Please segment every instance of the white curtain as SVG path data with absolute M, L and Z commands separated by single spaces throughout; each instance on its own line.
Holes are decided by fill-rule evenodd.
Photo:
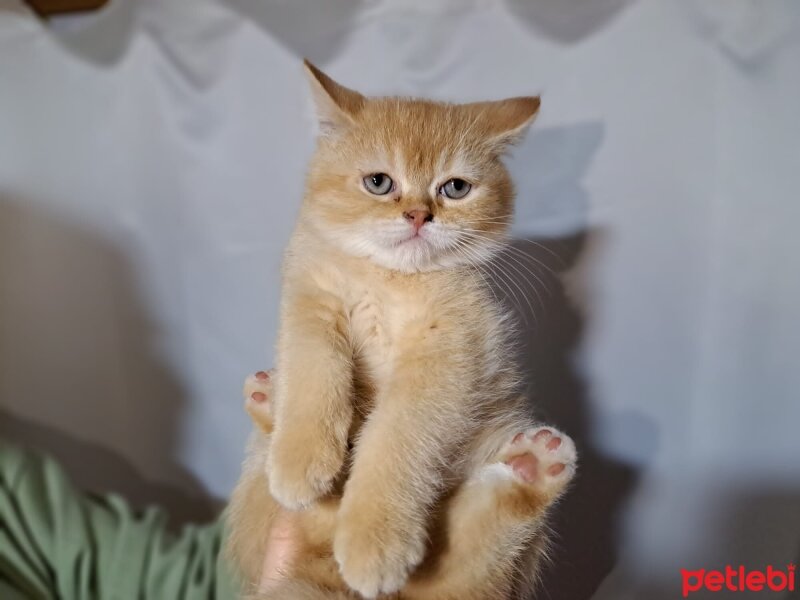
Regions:
M 469 100 L 542 93 L 542 116 L 510 160 L 519 191 L 515 236 L 523 265 L 503 267 L 522 289 L 508 295 L 527 313 L 525 360 L 545 414 L 577 438 L 584 459 L 582 473 L 555 526 L 562 536 L 547 586 L 552 599 L 679 598 L 681 569 L 781 565 L 800 560 L 800 235 L 800 3 L 786 1 L 508 0 L 503 1 L 115 0 L 100 13 L 42 23 L 14 0 L 0 0 L 0 395 L 3 434 L 57 454 L 88 487 L 119 490 L 140 502 L 159 501 L 188 519 L 210 514 L 208 498 L 223 500 L 235 481 L 248 427 L 238 396 L 244 374 L 270 365 L 276 325 L 280 257 L 301 197 L 304 168 L 314 141 L 300 59 L 306 55 L 342 82 L 365 92 Z

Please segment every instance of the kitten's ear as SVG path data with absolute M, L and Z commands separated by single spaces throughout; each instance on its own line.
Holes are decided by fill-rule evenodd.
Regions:
M 516 97 L 498 101 L 477 103 L 481 117 L 484 122 L 489 140 L 498 152 L 504 151 L 507 147 L 520 141 L 538 114 L 540 105 L 540 99 L 537 95 L 528 97 Z
M 364 96 L 339 84 L 308 61 L 304 59 L 304 65 L 311 89 L 318 118 L 321 132 L 325 134 L 347 127 L 354 122 L 355 117 L 362 108 L 366 100 Z

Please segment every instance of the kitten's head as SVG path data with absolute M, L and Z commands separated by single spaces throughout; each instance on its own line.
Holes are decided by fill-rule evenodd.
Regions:
M 365 257 L 384 267 L 404 272 L 428 271 L 488 260 L 503 240 L 512 215 L 514 191 L 510 178 L 500 159 L 507 146 L 521 137 L 539 110 L 539 97 L 521 97 L 491 102 L 452 104 L 397 98 L 368 98 L 340 85 L 306 61 L 320 123 L 319 145 L 310 170 L 305 213 L 320 234 L 349 254 Z

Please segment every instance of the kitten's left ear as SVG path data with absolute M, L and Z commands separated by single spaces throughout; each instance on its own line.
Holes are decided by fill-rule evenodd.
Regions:
M 304 59 L 304 64 L 311 88 L 322 134 L 327 133 L 352 125 L 359 111 L 363 108 L 366 98 L 357 92 L 339 84 L 308 61 Z
M 517 97 L 496 101 L 478 103 L 474 105 L 480 112 L 480 116 L 484 122 L 489 140 L 498 152 L 502 152 L 508 146 L 519 142 L 538 114 L 540 105 L 540 98 L 536 96 L 529 97 Z

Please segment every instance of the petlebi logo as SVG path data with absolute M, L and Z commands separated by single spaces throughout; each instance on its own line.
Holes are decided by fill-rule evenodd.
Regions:
M 795 590 L 795 572 L 797 567 L 793 564 L 789 564 L 785 570 L 777 569 L 770 565 L 762 570 L 748 570 L 744 566 L 734 567 L 729 565 L 723 570 L 707 570 L 703 569 L 693 570 L 681 569 L 683 598 L 687 598 L 691 594 L 702 590 L 714 592 L 778 592 Z

